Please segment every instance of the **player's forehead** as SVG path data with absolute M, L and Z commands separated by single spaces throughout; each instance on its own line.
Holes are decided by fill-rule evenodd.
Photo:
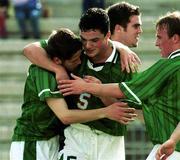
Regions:
M 80 35 L 81 39 L 86 40 L 91 40 L 100 38 L 104 37 L 103 33 L 100 32 L 100 30 L 88 30 L 86 31 L 80 31 Z
M 164 37 L 168 35 L 167 27 L 157 26 L 156 31 L 156 35 L 160 37 Z
M 140 15 L 132 15 L 129 20 L 128 26 L 129 25 L 134 26 L 142 26 L 142 22 L 141 17 Z

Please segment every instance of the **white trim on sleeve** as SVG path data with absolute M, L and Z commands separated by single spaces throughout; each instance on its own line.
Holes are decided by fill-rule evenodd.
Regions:
M 142 102 L 141 101 L 132 91 L 125 83 L 125 82 L 120 83 L 125 87 L 128 92 L 133 96 L 139 105 L 142 105 Z
M 61 91 L 56 91 L 52 92 L 49 88 L 47 89 L 45 89 L 41 91 L 38 95 L 39 97 L 45 92 L 49 92 L 53 94 L 61 93 L 59 92 Z

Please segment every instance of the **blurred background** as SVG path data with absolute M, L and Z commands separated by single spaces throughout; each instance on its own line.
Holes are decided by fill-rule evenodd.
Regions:
M 29 34 L 28 36 L 24 36 L 20 33 L 16 17 L 15 16 L 13 0 L 9 2 L 9 6 L 4 18 L 2 18 L 2 14 L 4 14 L 4 7 L 0 5 L 0 25 L 5 22 L 5 32 L 1 25 L 0 46 L 0 160 L 9 160 L 9 153 L 10 141 L 15 123 L 16 118 L 20 115 L 20 111 L 22 102 L 24 84 L 26 76 L 26 72 L 30 63 L 22 54 L 22 49 L 26 44 L 37 41 L 41 38 L 48 38 L 48 37 L 52 30 L 61 27 L 66 27 L 78 34 L 78 25 L 79 19 L 83 11 L 82 0 L 41 0 L 42 10 L 41 14 L 38 20 L 40 25 L 39 26 L 40 33 L 39 36 L 34 36 L 30 26 L 28 26 Z M 142 13 L 143 32 L 141 36 L 139 46 L 133 50 L 138 54 L 142 61 L 142 66 L 140 66 L 140 71 L 145 70 L 159 59 L 160 57 L 158 49 L 154 46 L 155 38 L 155 23 L 158 17 L 169 11 L 180 10 L 180 0 L 149 0 L 151 1 L 143 0 L 127 0 L 125 1 L 139 6 Z M 144 123 L 139 120 L 137 120 L 128 126 L 128 132 L 125 138 L 126 150 L 126 160 L 145 160 L 149 152 L 152 148 L 152 145 L 146 133 Z M 121 1 L 115 0 L 104 0 L 104 8 L 107 8 L 108 6 Z M 4 0 L 0 0 L 1 3 Z

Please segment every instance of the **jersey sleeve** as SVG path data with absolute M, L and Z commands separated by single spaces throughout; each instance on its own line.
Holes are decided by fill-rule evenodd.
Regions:
M 36 67 L 36 69 L 34 69 L 34 79 L 37 90 L 38 96 L 40 99 L 40 101 L 45 101 L 47 97 L 48 98 L 64 98 L 62 94 L 61 94 L 57 88 L 57 84 L 54 73 L 48 71 L 39 67 Z
M 149 97 L 156 93 L 160 91 L 164 85 L 168 85 L 166 83 L 166 81 L 171 74 L 173 74 L 173 72 L 177 70 L 178 66 L 171 62 L 172 61 L 167 59 L 164 59 L 160 60 L 155 64 L 144 72 L 140 73 L 134 77 L 131 81 L 127 82 L 123 82 L 119 83 L 119 86 L 127 98 L 133 101 L 138 104 L 142 104 L 142 101 L 146 100 Z
M 39 97 L 41 101 L 45 101 L 46 98 L 63 98 L 63 95 L 61 94 L 60 93 L 58 89 L 57 90 L 57 85 L 55 77 L 53 73 L 41 68 L 36 66 L 37 67 L 31 67 L 34 69 L 30 70 L 35 73 L 33 74 L 32 74 L 35 81 L 36 86 L 38 94 L 38 98 Z M 44 40 L 39 41 L 41 47 L 43 48 L 47 47 L 47 40 L 43 39 Z
M 42 40 L 39 42 L 42 48 L 43 48 L 47 47 L 47 40 Z

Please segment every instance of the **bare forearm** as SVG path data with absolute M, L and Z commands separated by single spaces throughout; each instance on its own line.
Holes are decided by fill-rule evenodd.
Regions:
M 137 116 L 134 114 L 135 110 L 136 109 L 130 108 L 128 108 L 127 104 L 122 102 L 117 103 L 113 103 L 113 104 L 106 107 L 102 107 L 98 109 L 89 110 L 69 109 L 68 108 L 66 103 L 64 99 L 50 98 L 49 99 L 48 97 L 47 102 L 49 106 L 55 114 L 64 124 L 81 123 L 92 121 L 104 118 L 106 118 L 117 121 L 118 122 L 124 124 L 126 124 L 134 119 L 132 118 Z
M 41 47 L 40 48 L 39 42 L 35 42 L 37 43 L 33 43 L 28 45 L 24 47 L 23 52 L 24 56 L 32 62 L 32 63 L 37 65 L 50 71 L 55 72 L 56 72 L 56 70 L 60 67 L 56 64 L 50 59 L 48 57 L 45 50 Z
M 117 99 L 116 98 L 106 97 L 99 97 L 104 104 L 106 106 L 111 105 L 113 103 L 117 102 Z
M 68 112 L 66 112 L 66 113 L 63 117 L 65 125 L 66 124 L 79 123 L 83 123 L 96 120 L 103 118 L 105 118 L 105 109 L 103 108 L 99 109 L 91 110 L 68 110 Z
M 64 99 L 47 98 L 47 102 L 49 106 L 55 114 L 64 124 L 79 123 L 91 121 L 103 118 L 104 118 L 108 115 L 106 115 L 107 107 L 102 108 L 93 110 L 88 110 L 72 109 L 68 109 L 68 107 Z
M 86 83 L 86 86 L 84 91 L 95 95 L 98 96 L 102 96 L 118 98 L 124 98 L 124 94 L 123 93 L 120 89 L 118 85 L 118 83 L 101 84 L 90 83 Z
M 66 115 L 66 119 L 65 123 L 68 124 L 75 123 L 79 123 L 92 121 L 104 118 L 107 118 L 118 122 L 123 124 L 127 124 L 135 119 L 133 118 L 137 116 L 138 115 L 134 114 L 135 110 L 134 108 L 128 108 L 127 104 L 122 102 L 116 102 L 118 103 L 114 103 L 106 107 L 98 109 L 88 110 L 69 110 L 68 114 Z
M 179 141 L 180 141 L 180 122 L 179 122 L 176 128 L 172 134 L 170 138 L 171 139 L 176 143 Z

